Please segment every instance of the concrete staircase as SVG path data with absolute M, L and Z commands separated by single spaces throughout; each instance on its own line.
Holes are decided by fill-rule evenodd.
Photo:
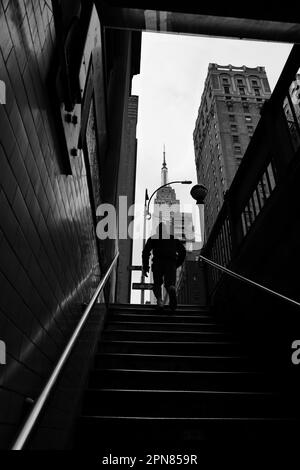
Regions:
M 192 442 L 210 439 L 258 440 L 275 439 L 292 434 L 294 425 L 292 404 L 284 397 L 276 380 L 268 375 L 248 356 L 246 348 L 228 329 L 213 318 L 208 308 L 193 306 L 179 306 L 175 314 L 167 309 L 159 312 L 154 306 L 128 305 L 112 305 L 105 328 L 101 336 L 86 390 L 83 399 L 81 414 L 78 420 L 74 445 L 86 448 L 95 448 L 101 444 L 122 441 L 146 443 L 150 441 L 171 442 Z

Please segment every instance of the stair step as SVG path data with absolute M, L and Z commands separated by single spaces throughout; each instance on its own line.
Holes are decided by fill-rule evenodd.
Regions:
M 237 371 L 231 372 L 225 371 L 183 371 L 161 370 L 145 370 L 123 369 L 106 369 L 99 370 L 95 369 L 91 371 L 89 381 L 89 388 L 99 389 L 104 388 L 145 389 L 205 390 L 214 389 L 218 390 L 255 391 L 266 390 L 270 389 L 270 384 L 266 377 L 260 373 Z
M 141 322 L 152 322 L 175 323 L 209 323 L 214 322 L 213 316 L 207 315 L 187 315 L 176 313 L 177 314 L 165 313 L 164 314 L 155 312 L 151 314 L 125 313 L 120 313 L 110 314 L 108 317 L 108 321 L 127 321 L 134 322 L 132 321 Z
M 109 340 L 101 340 L 98 346 L 98 352 L 112 352 L 135 353 L 171 354 L 180 355 L 184 354 L 191 355 L 217 355 L 222 354 L 226 355 L 231 354 L 241 355 L 241 346 L 239 343 L 216 341 L 196 341 L 182 342 L 178 341 L 174 342 L 168 341 L 131 341 Z
M 83 415 L 140 416 L 149 415 L 147 416 L 159 417 L 163 413 L 164 416 L 171 417 L 175 415 L 179 417 L 238 417 L 242 416 L 255 417 L 262 417 L 287 416 L 288 410 L 282 408 L 278 396 L 270 393 L 237 392 L 198 391 L 158 390 L 140 390 L 108 389 L 96 390 L 90 389 L 85 392 L 83 407 Z
M 93 368 L 90 372 L 87 388 L 83 396 L 81 413 L 75 435 L 75 448 L 99 448 L 99 442 L 111 444 L 119 441 L 123 443 L 160 441 L 193 442 L 207 439 L 234 442 L 248 440 L 279 442 L 295 434 L 294 405 L 292 401 L 275 392 L 280 386 L 268 377 L 253 360 L 247 356 L 246 345 L 236 340 L 227 327 L 217 322 L 207 307 L 180 305 L 174 314 L 166 307 L 163 312 L 151 305 L 114 304 L 110 309 L 105 326 L 99 340 Z
M 255 367 L 249 363 L 249 359 L 244 356 L 187 356 L 160 354 L 142 354 L 110 353 L 103 353 L 95 355 L 95 368 L 118 368 L 116 367 L 134 369 L 156 369 L 156 370 L 168 368 L 174 370 L 233 370 L 245 368 L 248 370 Z
M 192 331 L 181 331 L 183 330 L 175 331 L 160 331 L 152 330 L 148 329 L 142 330 L 136 330 L 134 329 L 130 330 L 122 329 L 110 331 L 106 330 L 102 333 L 102 338 L 106 340 L 110 340 L 143 341 L 149 341 L 153 340 L 158 341 L 194 341 L 209 340 L 207 341 L 216 340 L 232 340 L 232 335 L 223 332 L 209 331 L 196 332 Z
M 199 332 L 208 331 L 224 331 L 224 327 L 221 326 L 216 323 L 196 323 L 171 322 L 160 322 L 126 321 L 109 321 L 106 325 L 105 331 L 112 331 L 121 329 L 132 330 L 142 330 L 146 329 L 158 331 L 172 331 L 176 330 L 187 331 Z
M 180 418 L 160 417 L 117 417 L 105 415 L 101 416 L 81 416 L 77 440 L 82 448 L 99 448 L 99 439 L 101 443 L 108 442 L 140 442 L 149 443 L 149 441 L 173 441 L 184 442 L 200 440 L 218 440 L 222 442 L 226 440 L 235 441 L 253 440 L 281 442 L 289 436 L 294 437 L 295 429 L 295 421 L 291 419 L 269 418 L 249 418 L 245 417 L 235 418 L 225 418 L 219 417 L 209 418 L 187 417 Z
M 118 311 L 125 312 L 146 312 L 157 311 L 157 304 L 149 304 L 145 305 L 137 304 L 114 304 L 109 307 L 110 312 L 120 312 Z M 210 309 L 208 306 L 188 305 L 178 304 L 177 309 L 179 311 L 189 312 L 194 313 L 209 313 Z

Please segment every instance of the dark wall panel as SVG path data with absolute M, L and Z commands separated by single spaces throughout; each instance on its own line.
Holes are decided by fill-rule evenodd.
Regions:
M 47 79 L 55 48 L 55 32 L 51 4 L 37 0 L 0 0 L 0 79 L 6 84 L 6 104 L 0 106 L 0 340 L 5 341 L 7 350 L 7 365 L 0 365 L 0 446 L 5 449 L 11 441 L 21 420 L 25 398 L 37 396 L 73 329 L 76 320 L 82 311 L 81 304 L 89 299 L 94 286 L 95 276 L 99 276 L 98 258 L 86 176 L 83 170 L 81 153 L 70 159 L 72 175 L 61 175 L 59 163 L 61 159 L 55 128 L 50 122 L 51 116 L 49 105 L 52 99 L 47 83 Z

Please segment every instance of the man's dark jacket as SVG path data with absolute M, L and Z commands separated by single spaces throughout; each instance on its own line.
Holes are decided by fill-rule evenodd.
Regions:
M 178 268 L 183 262 L 185 258 L 186 254 L 186 250 L 182 242 L 175 238 L 169 238 L 165 239 L 156 237 L 150 237 L 147 241 L 144 248 L 142 255 L 143 268 L 145 269 L 149 268 L 149 257 L 152 250 L 153 256 L 152 262 L 155 264 L 157 262 L 175 262 Z

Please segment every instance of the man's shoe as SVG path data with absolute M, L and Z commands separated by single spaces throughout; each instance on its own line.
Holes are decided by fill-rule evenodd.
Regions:
M 170 286 L 169 289 L 169 305 L 172 311 L 176 310 L 177 306 L 177 299 L 176 290 L 175 286 Z
M 162 300 L 163 299 L 157 299 L 157 306 L 159 309 L 163 309 L 164 308 L 164 304 Z

